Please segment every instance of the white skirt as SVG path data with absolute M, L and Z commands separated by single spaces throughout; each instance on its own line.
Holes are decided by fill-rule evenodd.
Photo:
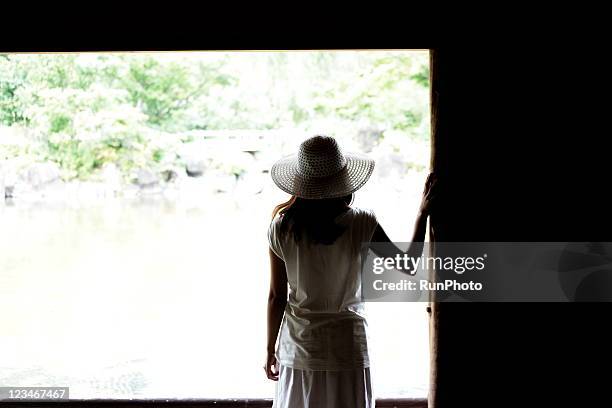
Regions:
M 362 368 L 351 370 L 327 371 L 300 370 L 280 365 L 279 379 L 276 386 L 276 394 L 274 399 L 273 408 L 375 408 L 371 385 L 370 368 Z

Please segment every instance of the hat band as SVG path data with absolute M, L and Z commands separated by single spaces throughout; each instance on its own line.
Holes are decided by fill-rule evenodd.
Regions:
M 348 165 L 348 161 L 345 157 L 344 161 L 344 165 L 341 168 L 334 172 L 329 174 L 319 176 L 311 175 L 306 175 L 302 173 L 299 169 L 298 165 L 297 171 L 299 175 L 305 178 L 324 180 L 322 179 L 331 178 L 335 176 L 336 176 L 342 172 L 345 171 Z

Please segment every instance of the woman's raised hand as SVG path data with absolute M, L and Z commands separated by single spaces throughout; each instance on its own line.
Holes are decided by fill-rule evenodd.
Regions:
M 420 213 L 425 216 L 429 215 L 432 207 L 432 204 L 437 196 L 438 184 L 436 176 L 434 173 L 430 173 L 427 178 L 424 189 L 420 209 Z

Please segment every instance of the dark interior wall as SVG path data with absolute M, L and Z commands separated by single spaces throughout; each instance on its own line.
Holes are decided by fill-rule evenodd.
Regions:
M 607 110 L 593 94 L 601 92 L 598 84 L 608 75 L 599 68 L 600 54 L 586 48 L 554 47 L 548 44 L 540 47 L 518 46 L 441 48 L 433 50 L 432 89 L 437 97 L 434 167 L 441 181 L 441 195 L 431 218 L 432 231 L 437 241 L 612 241 L 610 222 L 610 158 L 603 142 L 608 137 L 601 126 Z M 609 303 L 554 304 L 536 303 L 438 303 L 433 307 L 432 325 L 435 329 L 433 371 L 435 378 L 430 395 L 430 405 L 437 408 L 499 405 L 509 403 L 518 406 L 582 406 L 590 401 L 610 402 L 604 380 L 609 377 L 611 336 L 608 331 L 612 308 Z

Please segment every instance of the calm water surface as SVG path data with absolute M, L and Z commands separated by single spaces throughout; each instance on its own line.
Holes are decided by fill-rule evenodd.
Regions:
M 262 368 L 265 346 L 265 314 L 269 274 L 266 232 L 272 206 L 286 198 L 282 193 L 270 189 L 246 199 L 226 194 L 203 196 L 189 203 L 152 198 L 135 200 L 110 199 L 83 205 L 34 205 L 18 203 L 0 206 L 0 304 L 2 328 L 0 335 L 0 386 L 69 386 L 71 398 L 156 398 L 273 397 L 274 384 L 265 378 Z M 423 397 L 427 392 L 428 369 L 426 304 L 369 304 L 367 308 L 370 324 L 374 387 L 377 395 Z M 374 208 L 394 241 L 409 241 L 422 178 L 421 174 L 396 192 L 398 199 L 381 199 L 381 189 L 365 187 L 355 204 Z

